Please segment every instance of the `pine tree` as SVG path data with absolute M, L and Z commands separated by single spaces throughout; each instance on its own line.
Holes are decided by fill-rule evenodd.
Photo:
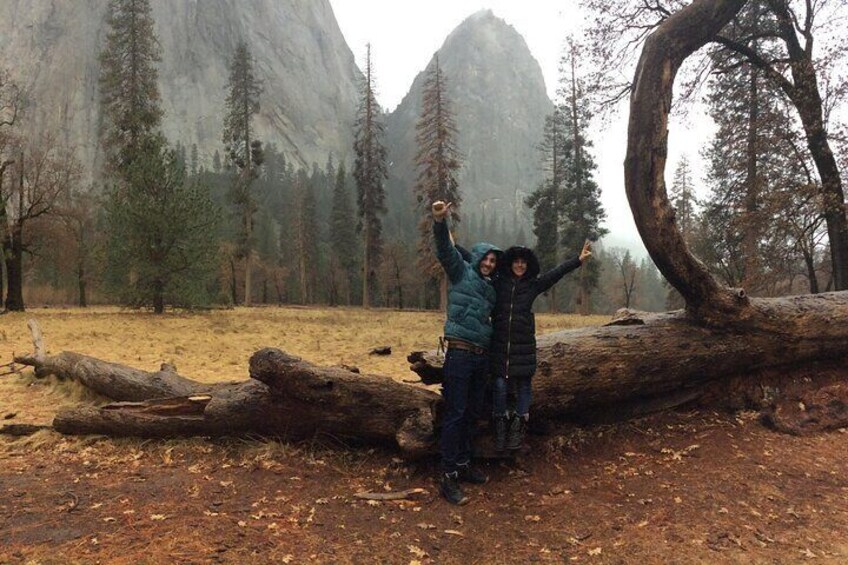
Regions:
M 220 152 L 216 149 L 213 158 L 212 170 L 215 174 L 219 174 L 222 172 L 223 168 Z
M 158 134 L 163 113 L 160 106 L 157 65 L 161 58 L 160 47 L 154 32 L 154 23 L 149 0 L 111 0 L 108 7 L 106 43 L 100 55 L 100 76 L 99 80 L 102 114 L 104 118 L 102 140 L 107 158 L 107 169 L 124 177 L 134 158 L 138 158 L 144 151 L 155 152 L 158 147 Z
M 556 192 L 550 186 L 540 185 L 535 191 L 528 196 L 525 202 L 533 211 L 533 232 L 537 240 L 535 252 L 543 268 L 550 268 L 556 263 L 558 244 L 558 235 L 557 231 L 558 221 L 558 216 L 556 212 L 556 204 L 557 197 Z
M 296 217 L 296 249 L 298 265 L 298 275 L 301 304 L 307 304 L 314 301 L 315 287 L 315 270 L 318 259 L 316 235 L 318 230 L 317 223 L 315 189 L 304 171 L 300 171 L 295 180 L 294 191 L 296 200 L 295 204 L 297 212 Z
M 113 0 L 109 6 L 107 43 L 100 57 L 100 78 L 102 113 L 106 119 L 102 140 L 108 159 L 108 171 L 113 182 L 107 194 L 106 215 L 109 240 L 106 277 L 112 289 L 125 303 L 135 306 L 151 306 L 156 313 L 162 313 L 166 305 L 187 306 L 208 301 L 207 286 L 215 250 L 215 226 L 218 214 L 205 187 L 185 181 L 185 170 L 176 151 L 170 149 L 160 131 L 161 114 L 156 65 L 160 57 L 149 0 Z
M 447 94 L 447 80 L 439 65 L 438 55 L 427 72 L 423 89 L 421 114 L 416 125 L 416 139 L 418 150 L 415 160 L 418 175 L 414 190 L 418 204 L 419 224 L 419 235 L 418 254 L 421 271 L 440 281 L 440 307 L 444 310 L 447 305 L 447 280 L 435 257 L 433 246 L 431 207 L 432 203 L 439 200 L 452 203 L 451 218 L 453 225 L 458 224 L 461 199 L 457 178 L 457 173 L 461 165 L 461 156 L 457 146 L 457 130 L 451 102 Z
M 722 72 L 714 74 L 710 83 L 708 96 L 709 112 L 718 126 L 716 136 L 704 152 L 708 165 L 707 181 L 711 191 L 706 203 L 702 235 L 705 239 L 699 250 L 707 263 L 731 286 L 742 286 L 752 293 L 762 293 L 771 282 L 765 273 L 777 274 L 767 265 L 768 260 L 783 254 L 775 249 L 782 243 L 771 238 L 772 231 L 767 227 L 771 221 L 769 200 L 775 193 L 764 190 L 785 174 L 786 163 L 779 162 L 779 156 L 787 151 L 783 143 L 785 131 L 792 129 L 791 121 L 780 105 L 777 91 L 767 83 L 760 70 L 753 65 L 728 58 L 726 54 L 717 53 L 713 61 Z M 750 25 L 763 18 L 763 6 L 751 5 L 744 9 L 740 19 Z
M 639 278 L 641 289 L 637 298 L 637 303 L 636 308 L 643 311 L 656 312 L 665 310 L 667 290 L 664 286 L 664 282 L 660 275 L 658 270 L 650 258 L 643 258 L 640 263 L 639 270 L 640 276 Z
M 190 173 L 192 177 L 197 176 L 200 170 L 199 158 L 198 153 L 198 149 L 196 144 L 192 144 L 191 148 L 190 159 Z
M 337 171 L 333 195 L 330 225 L 330 240 L 332 261 L 345 275 L 347 280 L 346 293 L 346 303 L 351 304 L 351 294 L 357 258 L 357 249 L 355 235 L 354 211 L 350 199 L 347 175 L 344 163 L 340 163 Z
M 696 212 L 697 200 L 695 196 L 692 175 L 688 157 L 684 155 L 678 163 L 674 173 L 670 194 L 671 204 L 675 211 L 677 224 L 686 242 L 691 245 L 696 223 Z
M 208 303 L 210 277 L 213 270 L 216 245 L 215 228 L 219 219 L 218 209 L 212 204 L 207 188 L 198 183 L 186 181 L 184 168 L 179 165 L 176 153 L 168 148 L 160 136 L 158 150 L 149 149 L 133 156 L 123 173 L 130 190 L 113 187 L 107 202 L 107 220 L 110 227 L 110 241 L 107 249 L 110 267 L 107 271 L 107 282 L 123 303 L 136 307 L 151 306 L 156 313 L 162 313 L 167 304 L 184 307 Z
M 384 126 L 381 120 L 381 111 L 376 99 L 370 44 L 367 46 L 366 69 L 354 133 L 354 150 L 355 154 L 354 175 L 357 187 L 358 229 L 363 235 L 363 307 L 369 308 L 376 284 L 375 276 L 382 246 L 382 223 L 381 216 L 386 213 L 384 183 L 388 177 L 387 166 L 387 151 L 383 144 Z
M 560 262 L 565 253 L 572 254 L 581 248 L 586 239 L 598 239 L 608 231 L 599 226 L 605 216 L 600 200 L 600 189 L 593 177 L 596 166 L 588 150 L 591 146 L 584 133 L 591 117 L 581 80 L 576 74 L 577 49 L 572 43 L 570 49 L 561 61 L 559 99 L 563 101 L 557 104 L 552 114 L 546 118 L 543 141 L 540 145 L 546 177 L 543 183 L 525 202 L 533 211 L 534 234 L 537 238 L 537 254 L 544 268 L 549 268 Z M 590 262 L 580 272 L 579 284 L 581 313 L 588 313 L 591 290 L 597 286 L 600 271 L 597 263 Z M 558 301 L 555 287 L 552 291 L 551 307 L 555 312 Z
M 237 253 L 245 262 L 245 305 L 250 306 L 252 290 L 252 264 L 254 245 L 254 217 L 256 210 L 256 200 L 250 185 L 259 177 L 259 169 L 264 159 L 261 141 L 256 139 L 252 126 L 253 116 L 259 112 L 262 87 L 254 71 L 254 62 L 246 43 L 242 40 L 237 46 L 231 62 L 229 79 L 227 87 L 226 110 L 222 134 L 228 165 L 235 168 L 237 172 L 232 186 L 231 199 L 241 220 L 241 227 L 237 244 Z
M 545 175 L 542 185 L 526 200 L 526 204 L 533 209 L 534 234 L 537 238 L 537 255 L 544 270 L 552 268 L 560 261 L 559 242 L 559 226 L 560 218 L 564 212 L 562 194 L 570 142 L 567 136 L 566 108 L 561 105 L 556 105 L 552 113 L 546 116 L 543 132 L 543 138 L 539 146 L 542 164 Z M 551 290 L 550 310 L 555 313 L 558 308 L 557 289 L 555 285 Z
M 594 180 L 595 163 L 589 151 L 593 144 L 586 137 L 585 132 L 591 118 L 582 79 L 577 76 L 576 63 L 579 56 L 577 46 L 571 41 L 567 61 L 563 60 L 563 65 L 570 69 L 570 76 L 563 78 L 559 94 L 567 99 L 570 142 L 563 186 L 563 214 L 560 218 L 560 240 L 564 249 L 571 253 L 579 251 L 586 239 L 597 240 L 609 231 L 599 226 L 606 215 L 600 200 L 600 188 Z M 584 315 L 589 313 L 591 292 L 598 284 L 600 273 L 599 265 L 589 262 L 579 274 L 580 310 Z

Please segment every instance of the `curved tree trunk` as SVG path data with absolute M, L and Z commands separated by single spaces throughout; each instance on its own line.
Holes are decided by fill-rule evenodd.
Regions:
M 700 0 L 672 15 L 647 38 L 635 75 L 631 98 L 628 131 L 628 146 L 625 164 L 625 188 L 639 233 L 654 263 L 668 281 L 684 298 L 690 314 L 706 323 L 719 324 L 744 320 L 750 316 L 750 306 L 743 291 L 727 289 L 718 283 L 699 260 L 691 254 L 677 225 L 673 208 L 668 200 L 664 178 L 667 153 L 668 117 L 672 101 L 672 88 L 676 74 L 685 58 L 704 45 L 726 25 L 744 5 L 745 0 Z

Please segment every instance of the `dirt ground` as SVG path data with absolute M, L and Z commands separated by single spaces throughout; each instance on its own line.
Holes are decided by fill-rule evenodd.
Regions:
M 472 503 L 457 509 L 438 498 L 435 461 L 409 464 L 383 449 L 349 448 L 326 436 L 299 445 L 263 439 L 152 441 L 62 437 L 48 430 L 23 439 L 0 438 L 0 563 L 517 563 L 540 562 L 619 563 L 847 563 L 848 554 L 848 434 L 845 429 L 809 437 L 784 436 L 761 426 L 755 413 L 691 412 L 668 413 L 615 425 L 584 428 L 565 426 L 546 435 L 529 437 L 531 453 L 518 460 L 483 462 L 490 484 L 467 487 Z M 359 364 L 366 370 L 408 379 L 403 358 L 419 339 L 426 348 L 438 332 L 438 315 L 379 312 L 369 315 L 385 333 L 364 337 L 369 346 L 402 343 L 390 360 L 370 357 L 358 346 L 343 358 L 321 358 L 305 346 L 301 352 L 283 341 L 255 343 L 264 325 L 306 341 L 321 339 L 322 349 L 334 347 L 332 323 L 321 322 L 326 311 L 278 310 L 250 314 L 239 312 L 162 318 L 109 311 L 94 314 L 37 312 L 50 350 L 70 349 L 151 369 L 163 360 L 175 361 L 185 375 L 213 380 L 244 371 L 252 347 L 276 345 L 317 362 Z M 76 385 L 35 380 L 25 375 L 0 378 L 0 423 L 43 423 L 62 404 L 87 400 Z M 24 317 L 0 317 L 0 364 L 14 351 L 28 350 Z M 426 491 L 403 501 L 380 502 L 357 499 L 355 493 L 395 491 L 419 487 Z M 543 321 L 546 330 L 580 322 L 565 316 Z M 208 352 L 215 350 L 227 375 L 217 373 Z M 238 328 L 210 337 L 203 326 Z M 393 363 L 397 371 L 368 367 L 368 363 Z M 332 315 L 341 326 L 351 314 Z M 205 354 L 191 344 L 208 341 Z M 209 374 L 199 366 L 205 355 Z M 228 366 L 229 354 L 240 361 Z

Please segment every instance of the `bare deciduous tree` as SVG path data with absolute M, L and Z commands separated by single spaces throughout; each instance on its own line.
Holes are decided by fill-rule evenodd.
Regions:
M 65 194 L 79 180 L 80 168 L 72 153 L 59 147 L 52 135 L 42 134 L 17 146 L 13 180 L 4 192 L 5 218 L 3 245 L 8 282 L 5 309 L 11 311 L 21 311 L 25 309 L 23 294 L 23 255 L 31 250 L 31 235 L 26 229 L 36 221 L 47 215 L 55 215 Z
M 821 182 L 821 201 L 827 226 L 836 290 L 848 290 L 848 227 L 842 178 L 831 145 L 827 122 L 833 107 L 843 100 L 848 88 L 835 71 L 848 57 L 848 45 L 843 37 L 833 32 L 843 21 L 848 6 L 838 0 L 797 2 L 790 0 L 762 0 L 756 4 L 765 10 L 764 16 L 751 23 L 738 14 L 709 40 L 715 50 L 722 50 L 726 56 L 754 66 L 791 101 L 803 126 L 807 144 Z M 597 98 L 607 104 L 619 101 L 631 91 L 632 85 L 624 69 L 631 68 L 640 47 L 649 34 L 685 4 L 679 0 L 658 0 L 654 2 L 606 0 L 589 0 L 585 3 L 595 16 L 589 35 L 595 60 L 594 91 Z M 689 76 L 683 80 L 683 98 L 695 92 L 702 79 L 712 67 L 712 57 L 692 60 Z

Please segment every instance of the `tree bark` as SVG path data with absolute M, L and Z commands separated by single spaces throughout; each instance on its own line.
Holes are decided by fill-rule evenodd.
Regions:
M 255 353 L 250 360 L 250 381 L 204 384 L 178 375 L 173 367 L 163 365 L 159 372 L 150 373 L 71 352 L 64 352 L 54 356 L 34 355 L 17 358 L 17 362 L 35 367 L 37 376 L 51 374 L 75 380 L 103 396 L 120 402 L 98 406 L 82 406 L 60 410 L 52 423 L 57 431 L 69 434 L 105 434 L 113 436 L 168 437 L 196 435 L 214 436 L 256 433 L 299 440 L 323 433 L 345 440 L 394 445 L 410 458 L 433 452 L 435 434 L 436 411 L 440 396 L 425 389 L 401 384 L 387 377 L 359 374 L 343 368 L 318 367 L 275 349 L 264 349 Z
M 16 221 L 12 227 L 11 236 L 7 238 L 3 245 L 5 253 L 5 261 L 7 276 L 7 292 L 5 302 L 5 309 L 8 311 L 25 311 L 23 295 L 23 233 L 22 226 Z
M 698 398 L 707 384 L 749 374 L 761 369 L 785 368 L 786 372 L 813 362 L 848 359 L 848 292 L 839 292 L 771 299 L 751 299 L 760 316 L 774 321 L 755 330 L 738 326 L 717 327 L 700 324 L 681 311 L 671 313 L 619 316 L 620 320 L 603 327 L 590 327 L 553 333 L 538 338 L 537 369 L 533 382 L 533 417 L 589 419 L 594 412 L 624 410 L 651 411 L 653 405 L 677 398 L 688 401 Z M 432 353 L 417 352 L 410 355 L 411 369 L 419 375 L 425 384 L 441 383 L 441 358 Z
M 743 291 L 734 291 L 719 285 L 701 262 L 691 254 L 676 224 L 674 209 L 668 201 L 664 178 L 667 153 L 668 119 L 675 76 L 685 58 L 704 45 L 735 16 L 744 4 L 744 0 L 697 0 L 688 6 L 673 14 L 647 38 L 636 70 L 631 97 L 628 131 L 628 148 L 625 163 L 625 188 L 639 233 L 654 263 L 669 282 L 685 299 L 688 313 L 706 323 L 717 324 L 745 319 L 750 306 Z

